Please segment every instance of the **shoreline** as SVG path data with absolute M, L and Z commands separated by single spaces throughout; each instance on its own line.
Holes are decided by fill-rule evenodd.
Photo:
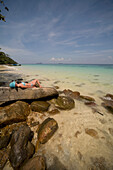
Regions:
M 104 115 L 101 115 L 97 112 L 93 112 L 93 108 L 84 104 L 84 102 L 75 99 L 75 108 L 71 110 L 67 111 L 62 110 L 59 114 L 49 115 L 46 111 L 44 114 L 36 112 L 31 112 L 27 120 L 27 124 L 30 125 L 30 121 L 33 119 L 37 122 L 42 122 L 48 117 L 54 118 L 58 123 L 59 128 L 53 137 L 45 144 L 40 147 L 36 155 L 41 154 L 46 157 L 47 165 L 48 169 L 51 170 L 52 168 L 61 170 L 65 169 L 69 170 L 74 169 L 83 170 L 81 169 L 87 170 L 91 168 L 99 168 L 103 168 L 111 170 L 113 166 L 112 159 L 113 161 L 113 133 L 112 133 L 110 133 L 109 129 L 112 129 L 113 132 L 113 115 L 107 111 L 104 107 L 101 106 L 102 100 L 100 99 L 96 100 L 97 105 L 96 109 L 100 111 Z M 22 77 L 23 79 L 28 80 L 34 77 L 32 76 L 25 77 L 27 76 L 22 73 L 21 75 L 22 71 L 14 69 L 7 67 L 6 71 L 0 71 L 8 75 L 8 68 L 9 70 L 10 80 L 11 78 L 11 74 L 16 78 L 18 72 Z M 59 86 L 58 92 L 63 89 L 63 85 L 61 88 L 60 85 L 62 83 L 55 84 L 53 80 L 50 80 L 48 84 L 50 85 Z M 35 132 L 34 138 L 32 143 L 36 145 L 36 139 L 37 137 Z M 46 81 L 43 76 L 41 83 L 42 82 L 43 85 Z M 36 128 L 31 127 L 32 130 L 36 131 Z M 39 74 L 37 77 L 41 77 Z M 97 134 L 95 138 L 95 133 Z M 14 75 L 15 71 L 15 77 Z

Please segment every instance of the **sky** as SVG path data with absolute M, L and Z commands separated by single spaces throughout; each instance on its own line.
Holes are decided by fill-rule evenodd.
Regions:
M 9 8 L 9 12 L 4 9 L 0 3 L 0 9 L 2 9 L 2 14 L 5 16 L 6 22 L 0 21 L 0 48 L 6 53 L 13 59 L 22 64 L 45 63 L 55 63 L 90 64 L 113 64 L 113 0 L 31 0 L 4 0 L 5 5 Z

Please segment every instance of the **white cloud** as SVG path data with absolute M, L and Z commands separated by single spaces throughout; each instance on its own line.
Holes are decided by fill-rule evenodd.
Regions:
M 52 61 L 56 61 L 54 62 L 60 61 L 64 61 L 64 58 L 63 57 L 59 58 L 55 58 L 53 57 L 49 60 Z
M 108 59 L 113 59 L 113 57 L 112 56 L 108 56 Z

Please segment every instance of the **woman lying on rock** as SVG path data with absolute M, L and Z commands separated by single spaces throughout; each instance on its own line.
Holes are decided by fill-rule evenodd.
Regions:
M 38 80 L 36 79 L 28 83 L 26 83 L 22 82 L 18 84 L 16 81 L 13 81 L 8 85 L 12 88 L 18 88 L 16 87 L 25 88 L 33 88 L 40 87 L 41 89 L 41 86 Z

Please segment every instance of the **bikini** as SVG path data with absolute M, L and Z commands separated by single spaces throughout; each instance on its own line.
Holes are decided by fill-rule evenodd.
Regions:
M 21 83 L 25 86 L 27 84 L 23 82 Z M 31 88 L 33 86 L 32 82 L 31 84 Z

